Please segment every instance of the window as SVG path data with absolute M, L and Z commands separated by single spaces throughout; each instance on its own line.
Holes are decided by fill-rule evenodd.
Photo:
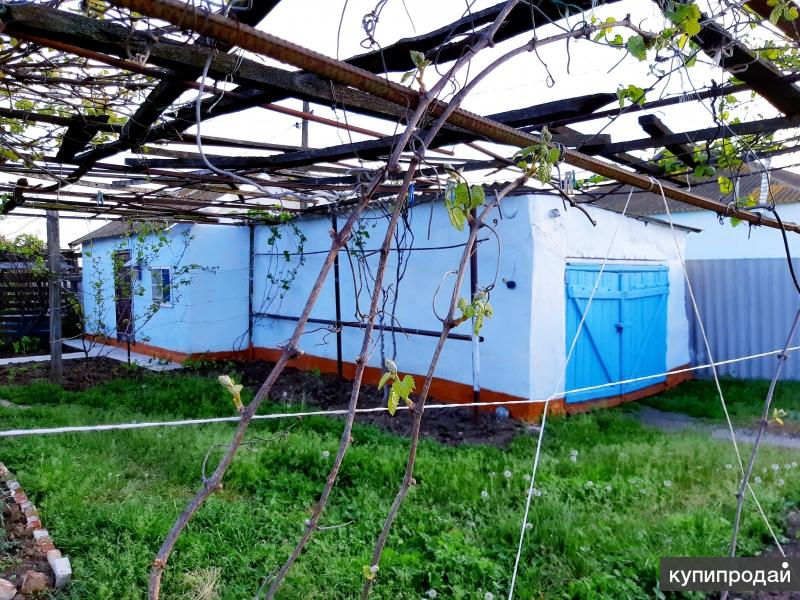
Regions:
M 152 285 L 152 298 L 154 304 L 167 305 L 171 304 L 171 276 L 169 268 L 155 268 L 150 270 Z

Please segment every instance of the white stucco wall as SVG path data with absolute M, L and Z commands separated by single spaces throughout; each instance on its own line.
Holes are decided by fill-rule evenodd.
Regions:
M 709 211 L 693 211 L 671 214 L 674 223 L 702 229 L 702 233 L 690 235 L 686 243 L 686 256 L 687 260 L 698 259 L 776 258 L 785 258 L 785 252 L 781 232 L 776 229 L 765 227 L 750 227 L 745 223 L 740 223 L 737 227 L 732 226 L 729 219 L 724 219 L 721 224 L 716 214 Z M 778 207 L 781 218 L 785 221 L 800 222 L 800 204 L 786 204 Z M 800 256 L 800 235 L 787 233 L 792 257 Z M 665 220 L 667 215 L 660 215 L 656 217 Z
M 563 391 L 564 382 L 560 380 L 565 367 L 567 341 L 565 321 L 566 317 L 565 280 L 566 263 L 571 260 L 584 260 L 601 264 L 618 224 L 619 230 L 608 257 L 614 261 L 655 262 L 669 267 L 669 292 L 667 314 L 667 368 L 671 369 L 689 363 L 689 328 L 684 300 L 685 280 L 671 229 L 666 226 L 624 218 L 616 213 L 587 206 L 587 211 L 598 224 L 595 228 L 579 210 L 568 208 L 565 213 L 561 200 L 551 197 L 540 197 L 528 204 L 534 247 L 532 272 L 530 372 L 534 374 L 531 380 L 530 397 L 542 399 Z M 686 243 L 686 232 L 675 230 L 681 250 Z M 559 217 L 552 216 L 553 209 L 559 210 Z
M 483 388 L 526 398 L 529 388 L 528 333 L 530 329 L 529 301 L 531 293 L 530 266 L 533 246 L 527 214 L 527 197 L 508 198 L 503 211 L 504 219 L 496 209 L 487 222 L 497 231 L 500 242 L 487 228 L 480 233 L 479 258 L 479 286 L 486 287 L 497 277 L 497 284 L 490 296 L 496 317 L 487 321 L 481 333 L 485 339 L 481 346 L 481 384 Z M 468 233 L 453 229 L 442 203 L 413 206 L 408 219 L 408 227 L 401 222 L 399 231 L 406 231 L 408 245 L 413 235 L 413 251 L 408 253 L 407 269 L 400 286 L 400 297 L 395 313 L 394 326 L 441 331 L 441 323 L 434 314 L 431 300 L 444 274 L 457 267 Z M 270 228 L 258 227 L 256 242 L 255 306 L 266 312 L 296 316 L 302 308 L 330 245 L 330 217 L 301 219 L 297 223 L 308 239 L 305 245 L 306 261 L 284 297 L 269 304 L 267 269 L 270 260 L 283 264 L 282 251 L 296 252 L 295 236 L 287 226 L 283 226 L 284 232 L 272 249 L 268 243 Z M 396 333 L 397 363 L 402 372 L 424 374 L 429 366 L 437 338 Z M 467 384 L 472 384 L 472 365 L 470 341 L 448 340 L 436 373 L 438 377 Z M 255 346 L 275 348 L 289 338 L 295 326 L 294 322 L 260 317 L 255 332 Z M 311 323 L 301 341 L 301 347 L 306 353 L 336 360 L 336 337 L 321 325 Z M 356 322 L 356 289 L 353 270 L 346 254 L 340 253 L 342 320 Z M 364 241 L 368 251 L 379 249 L 384 237 L 387 221 L 384 213 L 372 209 L 363 220 L 370 237 Z M 333 320 L 335 316 L 333 276 L 331 271 L 311 317 Z M 363 335 L 362 329 L 343 328 L 343 361 L 353 363 L 359 352 Z M 453 282 L 450 276 L 439 292 L 437 307 L 439 314 L 445 314 Z M 374 336 L 368 365 L 382 366 L 378 333 Z M 385 285 L 394 285 L 398 254 L 393 251 L 390 256 Z M 362 313 L 368 312 L 370 290 L 362 288 L 357 298 Z M 373 252 L 366 262 L 374 274 L 379 255 Z M 392 356 L 392 333 L 386 332 L 386 355 Z M 460 296 L 469 297 L 469 279 L 467 275 Z M 470 334 L 469 324 L 464 323 L 453 333 Z M 515 289 L 508 288 L 501 279 L 515 280 Z M 291 255 L 293 267 L 298 258 Z
M 83 245 L 83 301 L 87 333 L 102 333 L 98 323 L 105 324 L 105 333 L 115 336 L 116 325 L 113 273 L 113 252 L 130 249 L 133 260 L 137 258 L 137 246 L 143 245 L 146 264 L 141 265 L 140 279 L 133 282 L 134 341 L 183 353 L 197 353 L 245 348 L 247 343 L 248 308 L 248 231 L 246 227 L 180 224 L 170 228 L 166 234 L 169 242 L 160 247 L 155 235 L 150 235 L 142 242 L 135 236 L 92 240 Z M 193 266 L 184 277 L 189 283 L 174 286 L 171 303 L 160 306 L 155 313 L 149 315 L 153 300 L 150 268 L 169 268 L 175 277 L 175 269 Z

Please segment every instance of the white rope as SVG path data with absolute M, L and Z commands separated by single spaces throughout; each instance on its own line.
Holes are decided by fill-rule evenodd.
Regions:
M 694 314 L 697 320 L 708 358 L 712 365 L 711 369 L 726 421 L 737 460 L 743 477 L 745 476 L 745 469 L 736 438 L 735 432 L 721 387 L 703 322 L 688 274 L 683 254 L 676 234 L 669 207 L 661 183 L 650 176 L 651 184 L 658 185 L 664 206 L 675 243 L 677 252 L 682 266 L 684 278 L 686 283 Z M 781 555 L 785 557 L 784 551 L 753 489 L 748 482 L 748 489 L 765 524 L 769 531 L 771 536 Z
M 569 364 L 601 280 L 616 238 L 623 222 L 633 193 L 633 186 L 630 191 L 613 233 L 592 290 L 582 314 L 577 329 L 573 338 L 556 386 L 552 395 L 545 400 L 532 468 L 518 544 L 509 589 L 508 599 L 512 600 L 518 573 L 533 493 L 535 488 L 535 480 L 540 460 L 542 443 L 550 401 L 556 397 L 559 389 L 563 384 Z
M 240 421 L 240 416 L 152 422 L 132 422 L 128 423 L 12 430 L 0 431 L 0 438 L 39 435 L 132 429 L 209 424 Z M 784 350 L 779 349 L 765 352 L 705 364 L 636 378 L 562 391 L 555 397 L 585 392 L 679 374 L 725 365 L 733 364 L 780 354 Z M 492 407 L 546 403 L 548 399 L 521 399 L 505 401 L 488 401 L 464 403 L 431 404 L 426 406 L 425 410 L 473 408 L 478 407 Z M 319 416 L 339 416 L 347 414 L 347 409 L 285 413 L 274 413 L 253 416 L 255 420 L 270 420 Z M 356 413 L 369 413 L 388 412 L 388 407 L 357 408 Z M 787 348 L 787 352 L 800 351 L 800 345 Z M 397 410 L 409 410 L 404 404 Z

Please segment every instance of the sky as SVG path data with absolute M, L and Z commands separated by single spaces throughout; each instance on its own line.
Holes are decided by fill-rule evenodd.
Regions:
M 583 41 L 561 42 L 544 46 L 536 53 L 527 53 L 510 61 L 477 86 L 462 107 L 480 114 L 489 114 L 597 92 L 615 92 L 619 87 L 634 83 L 642 87 L 654 79 L 649 72 L 650 62 L 640 62 L 618 50 Z M 375 8 L 375 0 L 283 0 L 259 27 L 263 30 L 330 56 L 343 58 L 365 52 L 362 17 Z M 464 13 L 465 0 L 388 0 L 382 9 L 374 37 L 383 47 L 401 38 L 415 36 L 454 21 Z M 299 122 L 295 118 L 256 108 L 242 113 L 208 120 L 202 124 L 202 134 L 289 144 L 300 144 Z M 643 29 L 658 31 L 663 25 L 664 19 L 654 3 L 641 0 L 626 0 L 596 9 L 597 18 L 630 16 Z M 681 131 L 710 126 L 712 122 L 709 110 L 699 103 L 677 105 L 656 112 L 672 130 Z M 640 113 L 631 113 L 613 121 L 597 120 L 575 125 L 582 133 L 609 133 L 614 141 L 646 137 L 636 120 Z M 702 87 L 712 79 L 722 83 L 728 76 L 704 57 L 705 64 L 692 69 L 690 77 L 683 73 L 676 73 L 663 89 L 670 94 Z M 320 147 L 370 138 L 311 122 L 309 126 L 311 147 Z M 44 237 L 44 218 L 16 217 L 12 215 L 0 221 L 0 236 L 13 237 L 21 233 L 32 233 Z M 343 120 L 387 134 L 393 133 L 393 124 L 375 119 L 333 112 L 329 106 L 311 105 L 316 115 Z M 106 222 L 81 218 L 61 220 L 62 247 Z M 502 53 L 528 40 L 524 35 L 481 53 L 464 73 L 472 75 Z M 755 107 L 765 117 L 777 116 L 776 111 L 764 102 Z M 553 25 L 536 30 L 540 40 L 558 32 Z M 498 0 L 476 0 L 471 9 L 478 10 L 495 4 Z M 487 147 L 509 156 L 514 150 L 483 143 Z M 214 150 L 218 154 L 260 154 L 256 152 Z M 300 110 L 301 101 L 289 100 L 280 103 Z M 458 155 L 469 158 L 483 155 L 459 150 Z M 196 92 L 186 92 L 182 100 L 191 102 Z M 426 79 L 430 86 L 436 79 L 431 72 Z M 571 26 L 579 23 L 579 16 L 569 20 Z M 114 162 L 125 160 L 122 154 Z M 511 178 L 507 171 L 502 177 Z

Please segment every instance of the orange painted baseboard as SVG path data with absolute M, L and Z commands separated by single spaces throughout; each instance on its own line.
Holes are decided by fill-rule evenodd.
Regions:
M 611 407 L 662 392 L 692 378 L 692 371 L 668 375 L 665 381 L 626 394 L 571 404 L 559 397 L 550 402 L 550 413 L 557 415 L 584 413 L 599 408 Z M 183 362 L 189 359 L 218 360 L 261 360 L 276 362 L 282 350 L 254 347 L 236 351 L 211 352 L 187 354 L 133 341 L 131 351 L 176 362 Z M 465 404 L 473 401 L 473 391 L 471 385 L 434 377 L 430 389 L 430 397 L 440 402 Z M 322 373 L 333 374 L 337 372 L 336 360 L 306 354 L 289 361 L 288 366 L 303 370 L 318 370 Z M 541 418 L 544 403 L 508 405 L 509 412 L 514 418 L 534 422 Z M 483 388 L 480 396 L 483 402 L 499 403 L 526 400 L 524 398 Z M 367 366 L 364 373 L 364 381 L 375 386 L 384 372 L 379 368 Z M 343 374 L 346 379 L 353 379 L 356 368 L 355 363 L 344 362 Z M 96 341 L 127 349 L 127 343 L 109 338 Z M 412 374 L 418 382 L 424 379 L 424 375 Z M 479 407 L 483 411 L 493 411 L 493 407 Z M 687 365 L 675 370 L 685 369 Z

